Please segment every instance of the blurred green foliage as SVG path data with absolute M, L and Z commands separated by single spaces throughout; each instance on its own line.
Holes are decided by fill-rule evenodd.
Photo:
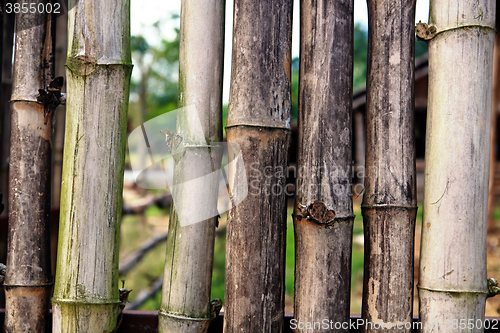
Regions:
M 138 126 L 141 119 L 137 114 L 140 112 L 139 97 L 142 84 L 146 86 L 146 102 L 147 110 L 144 120 L 148 120 L 169 111 L 176 109 L 178 101 L 178 81 L 179 41 L 180 33 L 179 29 L 175 29 L 176 38 L 170 40 L 162 39 L 154 45 L 150 44 L 144 36 L 133 36 L 131 48 L 136 72 L 132 79 L 131 92 L 133 97 L 130 104 L 130 117 L 134 126 Z M 368 44 L 368 32 L 365 26 L 358 22 L 354 25 L 353 70 L 353 91 L 364 88 L 366 81 L 366 71 Z M 295 57 L 292 61 L 292 80 L 291 84 L 292 116 L 293 121 L 297 121 L 298 107 L 299 63 L 299 58 Z M 415 44 L 415 58 L 427 53 L 427 43 L 417 40 Z M 224 128 L 227 120 L 227 105 L 224 105 L 223 110 Z M 153 25 L 161 36 L 160 22 Z M 175 15 L 174 19 L 179 18 Z

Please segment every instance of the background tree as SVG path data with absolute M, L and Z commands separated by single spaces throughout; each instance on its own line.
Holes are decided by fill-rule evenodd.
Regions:
M 131 90 L 132 96 L 137 96 L 137 100 L 130 103 L 132 121 L 137 126 L 146 121 L 173 109 L 177 108 L 178 94 L 178 80 L 179 46 L 180 30 L 176 28 L 175 33 L 176 37 L 172 40 L 161 38 L 159 42 L 154 43 L 149 41 L 142 35 L 132 36 L 131 43 L 132 56 L 134 61 L 134 71 L 137 71 L 137 75 L 132 75 L 131 86 Z M 161 24 L 157 21 L 153 26 L 161 36 Z M 171 19 L 177 19 L 178 16 L 173 15 Z

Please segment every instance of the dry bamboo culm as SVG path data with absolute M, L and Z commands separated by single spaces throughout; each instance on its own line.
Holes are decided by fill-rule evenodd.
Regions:
M 301 4 L 301 48 L 300 67 L 298 171 L 296 199 L 294 213 L 295 247 L 295 285 L 294 318 L 301 322 L 317 322 L 319 318 L 327 318 L 335 322 L 343 323 L 349 321 L 353 214 L 351 186 L 352 134 L 352 114 L 353 12 L 353 1 L 335 2 L 303 0 Z M 330 328 L 318 332 L 331 332 Z M 349 328 L 336 331 L 348 332 Z
M 61 198 L 60 226 L 55 287 L 53 301 L 53 332 L 112 332 L 117 326 L 120 307 L 118 276 L 118 258 L 126 136 L 127 115 L 130 75 L 132 70 L 130 48 L 130 9 L 129 0 L 106 0 L 84 1 L 70 0 L 67 69 L 67 89 L 68 93 Z M 113 12 L 113 18 L 108 17 Z
M 15 55 L 13 69 L 13 84 L 11 100 L 11 140 L 9 175 L 9 217 L 7 267 L 4 286 L 6 298 L 6 311 L 5 328 L 6 332 L 45 332 L 50 306 L 50 299 L 53 282 L 50 257 L 50 204 L 52 116 L 55 108 L 59 102 L 61 81 L 55 91 L 49 91 L 54 72 L 54 21 L 52 15 L 34 14 L 16 14 Z M 42 97 L 51 94 L 58 102 L 49 102 Z M 42 4 L 48 1 L 37 1 Z
M 232 189 L 248 186 L 248 196 L 229 211 L 228 218 L 226 251 L 225 312 L 224 332 L 282 332 L 284 328 L 284 287 L 286 220 L 285 173 L 291 129 L 291 44 L 292 0 L 236 0 L 234 4 L 233 46 L 230 97 L 226 132 L 228 143 L 239 145 L 245 166 L 229 170 L 229 184 Z
M 194 332 L 205 332 L 220 308 L 219 302 L 210 302 L 215 234 L 215 228 L 218 221 L 217 206 L 218 178 L 207 176 L 217 174 L 221 166 L 222 119 L 222 81 L 224 38 L 224 24 L 225 2 L 221 0 L 181 0 L 181 21 L 179 66 L 180 70 L 179 93 L 180 108 L 177 114 L 177 135 L 182 138 L 181 152 L 171 151 L 176 157 L 174 169 L 174 181 L 176 185 L 172 192 L 173 203 L 170 218 L 161 306 L 159 313 L 159 333 Z M 214 212 L 200 219 L 207 212 Z
M 367 114 L 366 119 L 367 129 L 365 190 L 362 207 L 365 240 L 364 247 L 365 258 L 362 309 L 362 318 L 370 323 L 396 327 L 397 323 L 411 323 L 413 314 L 414 231 L 417 206 L 414 125 L 414 26 L 415 0 L 368 0 L 369 37 L 367 75 Z M 364 325 L 363 332 L 378 331 L 377 326 Z M 406 326 L 399 332 L 412 332 Z
M 476 324 L 473 329 L 443 329 L 444 321 L 484 320 L 487 291 L 486 241 L 490 138 L 491 123 L 493 51 L 495 36 L 495 1 L 488 0 L 470 1 L 451 0 L 447 1 L 432 0 L 430 5 L 429 26 L 422 24 L 417 25 L 417 33 L 428 40 L 429 54 L 429 86 L 427 132 L 425 155 L 426 167 L 419 279 L 419 298 L 422 332 L 434 332 L 432 323 L 439 323 L 441 332 L 483 332 Z

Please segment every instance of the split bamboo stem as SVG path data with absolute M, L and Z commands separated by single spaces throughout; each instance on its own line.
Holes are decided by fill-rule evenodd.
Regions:
M 435 324 L 439 324 L 438 332 L 483 332 L 475 323 L 474 329 L 447 326 L 445 321 L 462 320 L 484 320 L 485 300 L 487 293 L 486 240 L 490 139 L 492 100 L 492 81 L 493 49 L 495 37 L 495 1 L 488 0 L 472 1 L 451 0 L 447 1 L 431 1 L 429 20 L 432 38 L 429 42 L 429 91 L 426 148 L 426 161 L 424 211 L 422 230 L 419 282 L 420 316 L 423 326 L 422 332 L 431 332 Z
M 286 214 L 285 179 L 291 128 L 291 44 L 292 0 L 287 0 L 236 0 L 234 6 L 233 44 L 230 101 L 228 113 L 227 141 L 240 147 L 245 166 L 229 170 L 229 182 L 232 189 L 249 188 L 247 197 L 229 211 L 226 249 L 225 332 L 282 332 L 284 328 L 284 282 L 286 227 Z
M 15 53 L 13 71 L 13 84 L 11 100 L 11 140 L 9 175 L 9 217 L 7 261 L 7 268 L 4 286 L 6 298 L 6 311 L 5 328 L 6 332 L 45 332 L 50 306 L 50 299 L 53 283 L 50 255 L 50 206 L 52 113 L 47 113 L 49 108 L 37 99 L 40 89 L 46 90 L 54 74 L 54 36 L 53 21 L 50 16 L 29 13 L 16 15 Z M 38 1 L 44 5 L 48 1 Z
M 219 178 L 207 176 L 217 174 L 220 170 L 222 151 L 222 97 L 225 0 L 182 0 L 181 5 L 181 20 L 179 66 L 180 70 L 179 94 L 180 108 L 177 118 L 177 133 L 182 139 L 182 153 L 172 152 L 176 158 L 174 169 L 174 182 L 179 185 L 172 192 L 173 202 L 170 219 L 161 307 L 159 313 L 159 332 L 184 333 L 206 332 L 210 323 L 220 309 L 220 304 L 210 302 L 215 233 L 215 227 L 218 222 L 217 201 Z M 213 213 L 199 221 L 197 217 L 208 212 Z M 201 180 L 194 186 L 189 186 L 190 180 Z
M 127 114 L 130 76 L 131 72 L 130 33 L 130 7 L 128 0 L 82 0 L 70 1 L 67 68 L 68 92 L 61 198 L 61 211 L 55 288 L 53 302 L 53 332 L 112 332 L 116 327 L 120 306 L 118 277 L 118 256 L 123 183 Z
M 295 285 L 294 318 L 300 322 L 317 322 L 325 318 L 335 322 L 349 322 L 353 214 L 351 182 L 352 152 L 352 115 L 353 1 L 321 1 L 301 0 L 301 39 L 299 117 L 299 141 L 297 187 L 294 215 L 295 241 Z M 314 332 L 331 332 L 331 327 Z M 335 331 L 348 332 L 348 328 Z M 297 329 L 297 333 L 310 331 Z
M 372 324 L 363 326 L 363 332 L 385 331 L 383 328 L 394 327 L 399 323 L 412 323 L 413 310 L 414 232 L 417 206 L 414 125 L 414 30 L 415 0 L 368 0 L 369 38 L 367 76 L 367 140 L 365 192 L 362 207 L 365 242 L 365 255 L 362 312 L 362 319 Z M 411 328 L 405 327 L 397 332 L 411 332 Z

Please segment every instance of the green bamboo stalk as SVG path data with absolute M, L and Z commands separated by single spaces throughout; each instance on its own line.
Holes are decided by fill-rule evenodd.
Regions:
M 417 24 L 417 35 L 429 40 L 429 88 L 426 151 L 426 166 L 419 281 L 420 316 L 424 332 L 436 332 L 435 325 L 439 325 L 438 332 L 483 332 L 476 322 L 484 320 L 485 300 L 487 293 L 486 241 L 490 138 L 491 123 L 493 54 L 495 35 L 495 1 L 432 0 L 428 24 Z M 454 319 L 459 324 L 465 321 L 467 326 L 451 326 Z M 469 319 L 475 323 L 472 327 L 468 326 Z
M 301 51 L 299 109 L 299 143 L 297 188 L 294 215 L 295 241 L 295 284 L 294 319 L 300 322 L 317 322 L 325 318 L 338 323 L 349 322 L 353 214 L 351 184 L 352 138 L 352 116 L 353 1 L 318 2 L 309 0 L 301 0 Z M 331 332 L 329 327 L 315 330 L 319 332 Z M 349 332 L 347 328 L 335 330 L 339 332 Z M 310 330 L 297 328 L 297 332 L 306 332 Z M 328 30 L 322 27 L 328 23 Z
M 229 171 L 230 189 L 248 188 L 248 195 L 243 201 L 232 208 L 228 216 L 226 255 L 225 319 L 224 328 L 225 333 L 242 332 L 282 332 L 284 328 L 284 276 L 286 229 L 286 214 L 285 179 L 291 128 L 291 101 L 290 97 L 292 0 L 236 0 L 234 4 L 234 22 L 231 83 L 227 130 L 227 141 L 240 147 L 244 165 Z
M 53 332 L 111 332 L 116 328 L 120 307 L 118 276 L 118 257 L 126 133 L 128 100 L 131 69 L 130 36 L 130 5 L 128 0 L 70 0 L 67 67 L 68 91 L 61 199 L 61 207 L 57 269 L 53 303 Z
M 11 100 L 11 139 L 9 185 L 9 215 L 7 268 L 4 286 L 6 298 L 6 311 L 5 328 L 6 332 L 45 332 L 52 288 L 52 278 L 50 254 L 50 202 L 52 113 L 59 102 L 60 93 L 49 92 L 54 74 L 54 22 L 51 16 L 37 13 L 16 14 L 16 24 L 15 53 L 13 71 L 13 84 Z M 55 93 L 54 98 L 49 106 L 46 100 L 41 100 L 42 91 L 49 95 Z M 44 4 L 49 1 L 38 1 L 37 4 Z M 56 88 L 60 90 L 61 81 Z M 27 318 L 26 313 L 31 313 Z
M 218 177 L 196 181 L 207 175 L 215 175 L 221 166 L 222 116 L 222 75 L 223 65 L 225 0 L 182 0 L 181 6 L 180 52 L 179 59 L 180 72 L 179 93 L 180 109 L 177 118 L 177 135 L 182 138 L 182 154 L 176 153 L 176 160 L 174 168 L 174 182 L 179 185 L 173 191 L 173 209 L 171 210 L 161 306 L 159 313 L 159 332 L 184 333 L 206 332 L 220 307 L 218 302 L 211 303 L 210 299 L 215 233 L 217 214 Z M 197 218 L 207 212 L 213 212 L 201 220 Z M 189 180 L 195 180 L 195 185 L 189 186 Z
M 364 325 L 363 332 L 383 331 L 400 323 L 404 326 L 397 332 L 411 332 L 411 327 L 413 312 L 413 293 L 414 231 L 417 206 L 414 125 L 414 34 L 415 0 L 368 0 L 369 39 L 367 75 L 367 118 L 366 177 L 362 211 L 364 223 L 365 247 L 365 255 L 362 312 L 363 319 L 371 325 Z

